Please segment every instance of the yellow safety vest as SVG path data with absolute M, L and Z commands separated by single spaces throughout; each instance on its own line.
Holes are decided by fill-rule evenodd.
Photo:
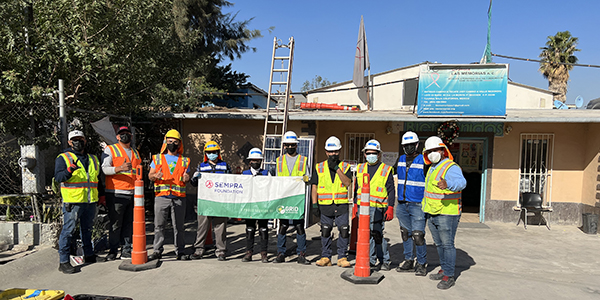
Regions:
M 387 199 L 388 193 L 385 187 L 388 178 L 392 172 L 392 167 L 381 163 L 379 167 L 372 178 L 370 178 L 370 207 L 375 207 L 384 208 L 388 206 Z M 363 184 L 363 174 L 368 173 L 367 163 L 358 164 L 357 171 L 358 195 L 357 203 L 360 205 L 361 193 L 361 188 Z
M 316 165 L 318 177 L 318 187 L 317 192 L 319 205 L 344 204 L 348 204 L 348 188 L 344 186 L 337 173 L 333 182 L 332 182 L 328 165 L 328 161 L 324 161 Z M 338 166 L 345 174 L 351 166 L 345 162 L 340 162 Z
M 307 159 L 305 156 L 298 154 L 298 158 L 295 163 L 291 174 L 289 174 L 289 169 L 286 161 L 285 154 L 276 159 L 277 167 L 277 176 L 304 176 L 306 172 L 307 166 Z
M 80 160 L 77 164 L 80 168 L 74 171 L 71 177 L 66 181 L 61 183 L 61 189 L 60 189 L 63 202 L 68 203 L 94 203 L 98 201 L 98 179 L 100 166 L 98 158 L 94 155 L 88 154 L 88 170 L 86 170 Z M 76 154 L 69 152 L 65 152 L 58 155 L 65 160 L 67 167 L 74 166 L 74 162 L 78 160 Z
M 448 170 L 454 165 L 459 166 L 450 159 L 445 159 L 439 163 L 435 168 L 430 168 L 426 178 L 426 187 L 424 195 L 423 208 L 423 212 L 435 215 L 459 215 L 461 212 L 461 192 L 454 192 L 448 189 L 443 190 L 436 186 L 443 177 L 444 179 Z

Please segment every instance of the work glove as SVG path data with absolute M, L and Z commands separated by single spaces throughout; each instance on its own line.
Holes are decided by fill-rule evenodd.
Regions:
M 98 204 L 102 206 L 105 206 L 106 208 L 106 200 L 105 196 L 99 196 Z
M 193 174 L 193 178 L 195 178 L 197 180 L 201 178 L 201 172 L 196 172 Z
M 317 203 L 313 203 L 312 206 L 312 212 L 314 216 L 318 219 L 320 219 L 320 216 L 321 214 L 319 205 Z
M 388 207 L 385 213 L 384 212 L 385 221 L 391 221 L 393 218 L 393 213 L 394 211 L 393 206 L 388 206 Z
M 358 204 L 355 203 L 352 210 L 352 218 L 356 218 L 357 217 L 358 209 Z
M 308 175 L 304 175 L 302 178 L 303 182 L 307 184 L 309 183 L 309 177 Z
M 67 170 L 69 173 L 73 173 L 75 170 L 80 169 L 80 166 L 78 166 L 79 159 L 75 160 L 77 161 L 72 162 L 72 165 L 67 168 Z

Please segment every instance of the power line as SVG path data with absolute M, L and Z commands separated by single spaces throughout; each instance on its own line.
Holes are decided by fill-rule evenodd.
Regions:
M 540 60 L 524 58 L 514 57 L 496 54 L 492 53 L 492 56 L 494 56 L 509 59 L 525 61 L 533 62 L 548 63 L 545 61 Z M 563 63 L 557 62 L 554 64 L 569 65 L 574 66 L 585 67 L 600 68 L 600 66 L 598 65 L 585 64 L 581 64 Z

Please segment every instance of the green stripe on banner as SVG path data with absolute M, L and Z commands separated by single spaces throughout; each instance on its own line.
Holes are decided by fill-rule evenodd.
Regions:
M 249 203 L 227 203 L 217 202 L 198 198 L 198 215 L 226 217 L 234 218 L 255 219 L 302 219 L 304 214 L 305 195 L 301 194 L 279 199 L 268 201 Z

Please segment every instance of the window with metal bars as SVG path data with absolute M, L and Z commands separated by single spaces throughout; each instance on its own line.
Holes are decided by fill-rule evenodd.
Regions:
M 519 194 L 528 192 L 541 194 L 545 203 L 550 204 L 551 183 L 551 179 L 553 167 L 554 141 L 554 134 L 521 133 L 520 153 L 519 182 Z
M 351 163 L 360 163 L 365 162 L 364 154 L 363 156 L 362 151 L 367 141 L 375 138 L 375 133 L 345 133 L 345 143 L 343 144 L 344 154 L 344 160 Z

